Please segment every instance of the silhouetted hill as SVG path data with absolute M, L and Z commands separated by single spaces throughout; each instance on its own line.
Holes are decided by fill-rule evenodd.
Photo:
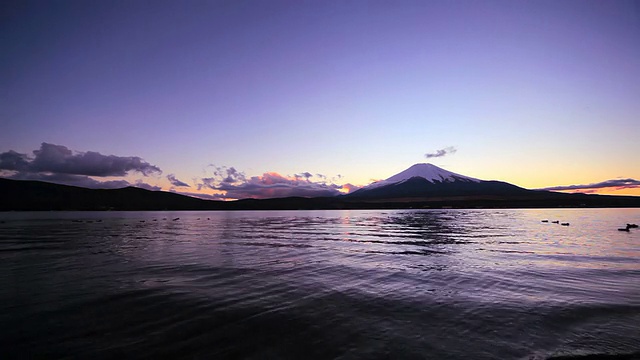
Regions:
M 146 190 L 141 188 L 129 187 L 117 189 L 92 189 L 35 181 L 23 181 L 4 179 L 0 178 L 0 197 L 2 201 L 0 205 L 0 210 L 136 210 L 162 210 L 166 209 L 179 210 L 218 209 L 221 202 L 209 201 L 167 192 Z

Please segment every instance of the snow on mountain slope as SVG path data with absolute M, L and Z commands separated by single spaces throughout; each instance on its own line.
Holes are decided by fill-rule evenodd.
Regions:
M 414 177 L 421 177 L 432 183 L 439 182 L 452 182 L 456 181 L 471 182 L 480 182 L 481 180 L 451 172 L 429 163 L 419 163 L 421 164 L 416 164 L 403 171 L 384 180 L 376 182 L 364 187 L 363 189 L 372 189 L 387 185 L 403 182 Z

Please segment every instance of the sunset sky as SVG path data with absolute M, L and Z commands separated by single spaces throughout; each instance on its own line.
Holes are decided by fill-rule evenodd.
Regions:
M 0 8 L 0 177 L 38 179 L 91 187 L 140 186 L 224 198 L 332 194 L 394 175 L 415 163 L 429 162 L 454 172 L 481 179 L 504 181 L 527 188 L 566 186 L 586 192 L 640 195 L 640 2 L 632 1 L 81 1 L 1 1 Z

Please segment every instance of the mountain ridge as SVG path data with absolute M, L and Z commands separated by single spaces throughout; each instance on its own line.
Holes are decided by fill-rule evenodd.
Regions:
M 445 170 L 431 164 L 416 164 L 411 167 L 380 182 L 373 183 L 350 194 L 328 197 L 295 197 L 260 199 L 242 199 L 234 201 L 206 200 L 176 193 L 163 191 L 154 191 L 133 187 L 114 189 L 93 189 L 29 180 L 16 180 L 0 178 L 0 211 L 113 210 L 283 210 L 326 209 L 395 209 L 418 208 L 529 208 L 558 207 L 640 207 L 640 197 L 585 194 L 571 194 L 547 191 L 525 189 L 505 182 L 481 180 Z
M 370 189 L 395 183 L 408 180 L 414 177 L 420 177 L 432 182 L 438 181 L 439 182 L 462 181 L 479 182 L 481 180 L 463 175 L 452 172 L 441 168 L 429 163 L 417 163 L 402 171 L 401 172 L 381 181 L 375 182 L 364 187 Z

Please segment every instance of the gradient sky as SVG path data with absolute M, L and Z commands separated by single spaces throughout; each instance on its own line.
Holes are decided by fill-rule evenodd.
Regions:
M 481 179 L 506 181 L 527 188 L 596 184 L 585 190 L 614 194 L 640 194 L 640 3 L 636 1 L 117 1 L 16 1 L 0 2 L 0 153 L 26 154 L 31 162 L 42 143 L 64 146 L 76 154 L 99 154 L 123 160 L 135 158 L 162 171 L 138 172 L 121 162 L 127 176 L 74 172 L 98 181 L 138 181 L 167 190 L 172 187 L 168 176 L 191 186 L 174 187 L 180 191 L 213 194 L 207 183 L 227 176 L 231 167 L 240 174 L 235 184 L 264 181 L 272 173 L 297 184 L 317 180 L 335 190 L 334 184 L 361 185 L 393 175 L 418 162 L 429 162 L 454 172 Z M 23 170 L 52 177 L 60 169 L 34 165 Z M 626 188 L 600 187 L 596 183 L 618 184 L 627 179 Z M 440 157 L 425 158 L 425 154 L 452 147 Z M 17 175 L 5 168 L 4 176 Z

